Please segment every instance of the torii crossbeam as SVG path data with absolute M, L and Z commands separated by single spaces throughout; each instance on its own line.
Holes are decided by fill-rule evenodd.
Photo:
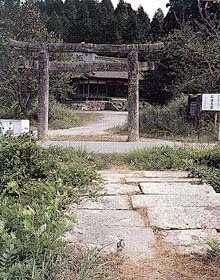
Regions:
M 73 69 L 83 71 L 110 71 L 114 68 L 117 71 L 127 68 L 128 74 L 128 141 L 132 142 L 139 141 L 139 75 L 140 67 L 138 59 L 138 53 L 145 53 L 159 51 L 164 47 L 164 43 L 150 44 L 115 45 L 109 44 L 93 44 L 79 43 L 75 44 L 61 43 L 56 43 L 42 44 L 25 42 L 10 40 L 9 42 L 9 46 L 14 48 L 32 52 L 33 51 L 39 51 L 39 63 L 38 67 L 39 75 L 38 115 L 38 139 L 43 140 L 47 138 L 48 130 L 48 117 L 49 95 L 49 71 L 73 71 Z M 126 55 L 128 59 L 126 65 L 120 62 L 92 63 L 91 62 L 87 63 L 82 62 L 71 66 L 66 64 L 59 66 L 59 64 L 49 62 L 49 52 L 67 52 L 71 53 L 75 52 L 90 53 L 94 53 L 102 55 L 108 55 L 117 54 Z

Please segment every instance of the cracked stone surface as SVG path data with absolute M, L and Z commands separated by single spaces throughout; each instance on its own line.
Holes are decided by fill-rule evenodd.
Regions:
M 182 194 L 180 195 L 189 194 L 196 194 L 194 195 L 203 194 L 216 194 L 214 190 L 211 186 L 206 184 L 202 184 L 198 185 L 199 184 L 193 184 L 185 182 L 179 183 L 171 183 L 173 182 L 168 183 L 164 182 L 163 184 L 159 183 L 141 183 L 140 186 L 141 189 L 144 194 L 154 194 L 163 195 Z
M 209 229 L 207 228 L 214 229 L 220 229 L 220 207 L 182 207 L 180 206 L 176 207 L 172 207 L 159 206 L 155 207 L 150 207 L 147 211 L 150 224 L 160 229 Z
M 184 254 L 189 253 L 187 254 L 194 253 L 201 254 L 205 254 L 208 248 L 208 244 L 206 244 L 212 240 L 215 240 L 220 241 L 220 234 L 214 229 L 193 229 L 191 230 L 165 230 L 160 232 L 159 235 L 167 242 L 173 245 L 173 249 L 175 253 Z
M 79 242 L 84 243 L 91 248 L 94 247 L 100 248 L 103 252 L 107 253 L 111 253 L 120 252 L 136 260 L 142 260 L 140 259 L 150 258 L 154 257 L 154 250 L 153 246 L 155 241 L 155 236 L 153 230 L 144 226 L 140 227 L 129 226 L 111 225 L 105 225 L 98 227 L 93 226 L 95 225 L 84 225 L 79 227 L 73 232 L 68 234 L 67 239 L 74 243 L 74 239 Z M 118 248 L 119 241 L 123 241 L 123 248 Z
M 138 186 L 134 186 L 123 184 L 105 184 L 104 188 L 103 189 L 100 193 L 100 194 L 107 195 L 121 195 L 132 194 L 136 194 L 141 193 L 140 188 Z
M 179 207 L 177 206 L 186 207 L 194 207 L 196 204 L 196 207 L 220 207 L 220 195 L 204 195 L 198 194 L 200 195 L 192 194 L 179 194 L 171 195 L 173 194 L 169 195 L 135 195 L 131 197 L 131 201 L 133 208 L 149 207 L 153 207 L 157 206 L 162 207 Z
M 201 254 L 205 253 L 208 247 L 207 242 L 213 239 L 220 240 L 220 194 L 215 193 L 214 189 L 209 185 L 201 183 L 198 179 L 189 178 L 188 172 L 160 171 L 125 171 L 121 172 L 109 171 L 99 171 L 105 182 L 104 187 L 96 199 L 83 199 L 79 205 L 75 204 L 70 207 L 70 212 L 77 214 L 78 220 L 77 226 L 64 237 L 70 242 L 79 242 L 90 247 L 99 247 L 103 253 L 117 252 L 138 261 L 154 257 L 157 246 L 155 246 L 159 240 L 168 244 L 171 252 L 175 253 L 186 254 L 197 253 Z
M 199 180 L 194 178 L 179 178 L 161 177 L 154 177 L 156 178 L 150 177 L 151 178 L 147 177 L 126 177 L 125 179 L 125 183 L 129 184 L 130 183 L 135 183 L 152 182 L 163 183 L 170 182 L 174 183 L 191 182 L 195 182 L 195 183 L 199 182 Z
M 85 199 L 78 205 L 74 205 L 81 209 L 101 210 L 127 210 L 132 209 L 132 206 L 128 197 L 126 196 L 114 196 L 110 195 L 112 196 L 101 196 L 96 199 Z

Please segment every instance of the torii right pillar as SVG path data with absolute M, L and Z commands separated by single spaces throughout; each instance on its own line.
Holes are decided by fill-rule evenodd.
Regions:
M 136 142 L 140 140 L 139 135 L 139 69 L 138 52 L 134 51 L 131 51 L 128 56 L 128 142 Z

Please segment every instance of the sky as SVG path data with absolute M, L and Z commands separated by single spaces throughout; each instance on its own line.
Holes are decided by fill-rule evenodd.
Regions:
M 137 9 L 141 4 L 151 19 L 153 17 L 155 13 L 158 8 L 162 8 L 162 9 L 165 15 L 166 14 L 168 10 L 166 7 L 166 4 L 170 1 L 168 0 L 126 0 L 124 1 L 131 4 L 133 9 Z M 112 2 L 114 5 L 116 7 L 119 0 L 112 0 Z

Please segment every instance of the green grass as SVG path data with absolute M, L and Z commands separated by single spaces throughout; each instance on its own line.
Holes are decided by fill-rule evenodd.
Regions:
M 103 118 L 101 114 L 90 112 L 74 111 L 69 105 L 53 102 L 49 105 L 49 129 L 55 129 L 53 130 L 62 129 L 66 129 L 85 125 L 91 123 L 97 122 Z M 36 128 L 37 124 L 36 120 L 32 120 L 31 123 L 32 129 Z
M 81 126 L 91 123 L 95 122 L 102 119 L 102 115 L 100 114 L 95 113 L 91 112 L 85 112 L 75 111 L 69 106 L 64 104 L 58 103 L 53 103 L 55 104 L 51 104 L 49 116 L 49 128 L 52 129 L 66 129 L 74 127 Z

